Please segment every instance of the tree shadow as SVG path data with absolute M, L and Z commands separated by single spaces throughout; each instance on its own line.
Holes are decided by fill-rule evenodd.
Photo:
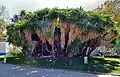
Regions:
M 64 59 L 59 60 L 53 59 L 48 59 L 32 60 L 27 60 L 23 58 L 15 59 L 16 58 L 12 59 L 8 59 L 8 62 L 13 64 L 17 64 L 30 65 L 37 67 L 45 68 L 60 69 L 68 70 L 77 71 L 90 72 L 88 73 L 102 74 L 111 73 L 112 71 L 116 71 L 116 69 L 119 73 L 119 70 L 117 68 L 119 67 L 120 69 L 120 62 L 115 60 L 113 60 L 102 58 L 90 58 L 89 63 L 90 64 L 83 64 L 83 60 L 82 58 L 78 58 Z
M 97 73 L 110 73 L 115 70 L 116 70 L 116 67 L 120 67 L 119 63 L 120 65 L 120 62 L 116 61 L 108 60 L 103 59 L 105 58 L 95 58 L 93 59 L 92 57 L 90 64 L 88 64 L 88 70 L 93 71 Z
M 111 60 L 106 60 L 103 58 L 91 58 L 89 62 L 89 64 L 85 65 L 87 64 L 83 64 L 83 62 L 81 58 L 76 58 L 72 59 L 60 60 L 40 60 L 40 68 L 41 66 L 45 67 L 43 66 L 47 67 L 59 69 L 66 69 L 79 71 L 83 71 L 92 73 L 101 74 L 111 73 L 111 72 L 116 70 L 118 66 L 119 68 L 120 66 L 120 62 Z

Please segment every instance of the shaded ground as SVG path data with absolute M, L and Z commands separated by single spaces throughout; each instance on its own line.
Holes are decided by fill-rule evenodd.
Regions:
M 53 69 L 49 69 L 37 68 L 24 66 L 14 65 L 8 64 L 4 64 L 0 63 L 0 77 L 113 77 L 113 76 L 107 75 L 97 75 L 93 74 L 83 73 L 71 71 L 59 70 Z M 114 77 L 118 77 L 116 76 L 114 76 Z
M 91 58 L 89 64 L 87 65 L 83 64 L 83 62 L 81 58 L 68 59 L 64 60 L 66 59 L 62 60 L 54 60 L 48 59 L 42 60 L 44 59 L 40 60 L 29 60 L 22 57 L 17 58 L 13 58 L 11 57 L 7 59 L 8 63 L 12 64 L 25 65 L 30 65 L 35 67 L 48 68 L 60 69 L 73 70 L 81 71 L 97 74 L 109 74 L 116 75 L 120 76 L 120 59 L 118 58 L 103 58 L 99 57 Z

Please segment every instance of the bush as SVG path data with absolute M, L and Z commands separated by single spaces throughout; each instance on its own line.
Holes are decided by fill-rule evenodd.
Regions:
M 10 49 L 8 49 L 10 53 L 14 56 L 22 56 L 23 54 L 21 50 L 21 48 L 12 46 L 10 47 L 8 48 Z

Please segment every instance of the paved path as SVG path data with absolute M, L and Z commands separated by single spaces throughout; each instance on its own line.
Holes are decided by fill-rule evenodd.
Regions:
M 13 65 L 9 64 L 4 64 L 0 63 L 0 77 L 119 77 L 117 76 L 99 75 L 92 74 L 84 73 L 77 72 L 69 71 L 62 70 L 50 69 L 37 68 L 24 66 Z

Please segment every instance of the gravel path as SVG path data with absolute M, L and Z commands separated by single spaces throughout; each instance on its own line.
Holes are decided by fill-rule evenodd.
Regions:
M 48 69 L 38 68 L 23 66 L 14 65 L 8 64 L 4 64 L 0 63 L 0 77 L 120 77 L 118 76 L 103 75 L 97 75 L 93 74 L 83 73 L 72 71 L 59 70 L 53 69 Z

